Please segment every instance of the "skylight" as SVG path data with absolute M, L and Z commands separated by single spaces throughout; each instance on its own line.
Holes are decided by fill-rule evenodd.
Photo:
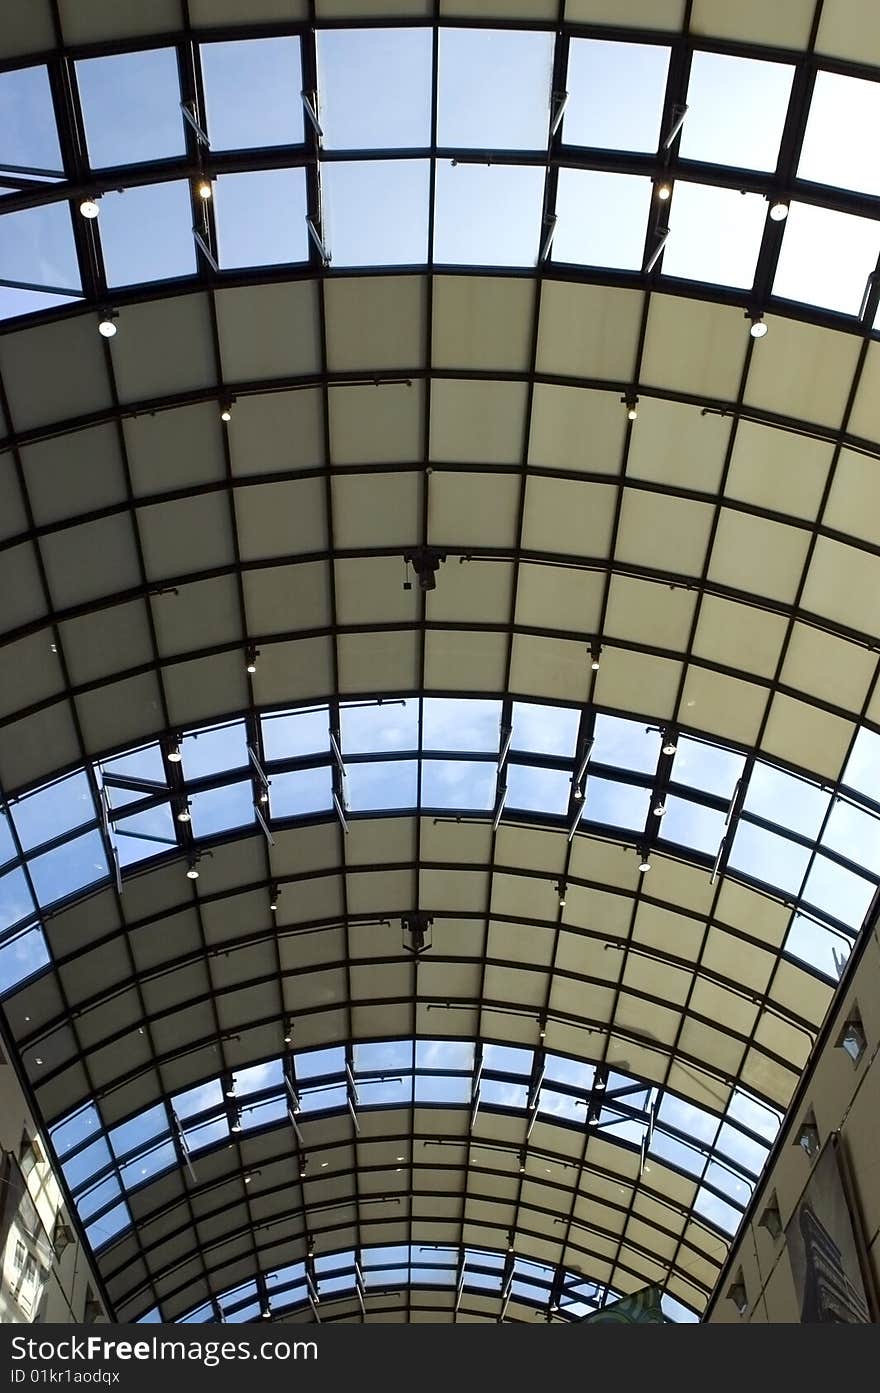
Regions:
M 874 195 L 880 194 L 880 160 L 875 134 L 880 126 L 880 83 L 826 71 L 819 71 L 816 75 L 797 174 L 799 178 Z
M 270 804 L 273 817 L 286 817 L 301 816 L 330 809 L 332 802 L 332 786 L 330 768 L 324 767 L 274 775 L 271 782 Z
M 652 185 L 650 179 L 605 172 L 563 169 L 559 173 L 556 208 L 558 222 L 552 248 L 554 261 L 639 271 L 643 263 L 645 238 L 652 196 Z
M 24 850 L 29 850 L 55 838 L 76 827 L 95 818 L 95 809 L 87 776 L 81 771 L 32 793 L 9 806 L 15 827 Z
M 717 852 L 725 832 L 725 813 L 707 808 L 687 799 L 668 797 L 665 802 L 666 812 L 663 818 L 660 831 L 663 838 L 714 857 Z
M 319 112 L 324 147 L 331 150 L 425 148 L 431 144 L 432 31 L 425 27 L 400 29 L 319 30 L 317 37 Z
M 688 111 L 683 125 L 679 149 L 682 158 L 769 172 L 775 170 L 788 106 L 794 70 L 790 65 L 699 51 L 693 54 L 687 97 Z
M 322 187 L 326 242 L 334 267 L 423 264 L 428 260 L 428 232 L 430 165 L 427 160 L 376 160 L 365 162 L 335 162 L 322 165 Z
M 830 801 L 830 795 L 815 785 L 757 760 L 751 773 L 744 806 L 746 810 L 809 838 L 817 837 Z
M 63 177 L 63 169 L 47 67 L 42 65 L 0 73 L 0 171 L 37 170 Z
M 562 137 L 567 144 L 637 152 L 654 152 L 658 147 L 670 51 L 667 47 L 592 39 L 571 38 L 569 49 L 567 84 L 568 98 L 562 129 Z M 621 92 L 627 92 L 626 101 L 620 101 Z
M 551 33 L 441 28 L 439 34 L 438 119 L 437 141 L 440 147 L 488 150 L 545 150 L 549 133 L 550 97 L 554 41 Z
M 300 711 L 263 717 L 261 723 L 264 754 L 268 761 L 296 758 L 329 751 L 328 712 L 326 706 Z
M 650 773 L 655 770 L 660 753 L 661 741 L 660 731 L 647 729 L 644 724 L 600 713 L 596 716 L 591 764 L 608 764 L 636 772 Z
M 787 219 L 773 287 L 773 294 L 851 315 L 859 313 L 868 277 L 875 269 L 880 253 L 880 225 L 876 220 L 793 201 Z
M 342 749 L 344 753 L 368 753 L 386 750 L 417 750 L 419 742 L 419 699 L 411 699 L 407 701 L 345 706 L 340 709 L 340 726 Z
M 84 119 L 89 159 L 92 169 L 172 158 L 186 152 L 176 52 L 173 48 L 160 49 L 83 59 L 76 62 L 76 73 Z
M 33 914 L 34 906 L 27 879 L 21 868 L 15 868 L 0 876 L 0 931 L 6 930 Z
M 423 702 L 423 731 L 422 746 L 424 750 L 443 751 L 492 752 L 499 750 L 501 702 L 497 700 L 442 698 L 425 698 Z
M 542 222 L 545 173 L 541 167 L 489 165 L 438 160 L 436 170 L 436 197 L 434 259 L 439 264 L 461 265 L 534 266 L 537 260 Z
M 247 767 L 249 762 L 246 732 L 243 721 L 199 731 L 185 737 L 181 747 L 183 772 L 187 781 L 200 779 L 225 770 Z
M 207 43 L 200 48 L 207 114 L 207 132 L 213 150 L 231 150 L 302 143 L 304 136 L 304 118 L 301 92 L 303 84 L 299 37 L 294 36 Z
M 309 238 L 306 223 L 306 179 L 304 169 L 273 169 L 222 175 L 216 181 L 216 219 L 219 263 L 222 269 L 268 265 L 308 260 Z
M 767 203 L 760 195 L 679 180 L 676 184 L 669 212 L 670 235 L 663 254 L 662 269 L 666 275 L 740 288 L 750 288 L 753 282 L 766 220 Z
M 571 759 L 574 755 L 580 721 L 580 712 L 575 708 L 539 705 L 534 703 L 515 702 L 513 706 L 513 723 L 512 750 L 556 756 Z
M 645 827 L 650 801 L 650 790 L 589 775 L 587 779 L 585 815 L 588 820 L 612 826 L 640 831 Z
M 487 762 L 426 759 L 423 763 L 422 782 L 422 806 L 426 808 L 462 808 L 485 812 L 493 805 L 496 785 L 496 766 Z
M 112 287 L 173 278 L 193 274 L 196 269 L 196 256 L 192 228 L 192 213 L 189 185 L 184 180 L 129 188 L 121 193 L 109 192 L 101 200 L 101 242 L 108 285 Z
M 0 319 L 72 303 L 82 292 L 69 205 L 63 202 L 29 208 L 0 215 L 0 265 L 4 279 L 21 283 L 20 288 L 0 285 Z
M 568 772 L 511 763 L 507 766 L 508 804 L 511 808 L 526 809 L 546 814 L 560 816 L 565 814 L 568 807 L 571 780 Z
M 347 784 L 348 806 L 353 811 L 382 810 L 416 806 L 418 799 L 418 762 L 414 760 L 396 760 L 385 762 L 352 763 L 347 766 Z

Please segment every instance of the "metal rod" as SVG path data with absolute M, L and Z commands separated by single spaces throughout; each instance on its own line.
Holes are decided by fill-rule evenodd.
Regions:
M 343 808 L 338 796 L 334 791 L 333 800 L 336 812 L 343 830 L 346 835 L 349 831 L 349 826 L 345 817 Z
M 199 231 L 197 228 L 193 228 L 193 236 L 199 248 L 214 271 L 219 273 L 220 269 L 219 264 Z
M 266 788 L 269 789 L 269 780 L 262 766 L 256 753 L 249 743 L 247 749 L 248 755 L 259 779 Z
M 313 127 L 318 139 L 323 139 L 323 131 L 319 122 L 316 107 L 312 100 L 313 93 L 302 91 L 301 96 L 304 109 Z
M 552 214 L 545 219 L 547 230 L 541 247 L 539 261 L 545 261 L 550 252 L 556 234 L 558 223 L 558 215 Z
M 555 93 L 554 95 L 558 100 L 558 105 L 551 121 L 550 130 L 550 138 L 555 136 L 560 126 L 568 104 L 570 95 L 567 91 L 562 93 Z
M 181 102 L 180 105 L 183 116 L 194 132 L 200 144 L 210 149 L 210 141 L 208 136 L 200 124 L 195 116 L 192 103 L 185 102 Z
M 329 253 L 320 235 L 317 230 L 311 217 L 307 215 L 306 220 L 309 233 L 315 245 L 324 264 L 329 265 L 331 258 Z
M 670 233 L 670 229 L 666 228 L 661 234 L 658 244 L 649 258 L 644 268 L 644 274 L 650 273 L 654 268 L 668 240 Z
M 275 847 L 275 840 L 265 819 L 261 811 L 259 804 L 254 803 L 254 809 L 257 820 L 264 834 L 269 845 Z
M 671 146 L 682 128 L 688 109 L 687 103 L 682 105 L 673 107 L 673 123 L 663 143 L 663 149 L 668 150 Z

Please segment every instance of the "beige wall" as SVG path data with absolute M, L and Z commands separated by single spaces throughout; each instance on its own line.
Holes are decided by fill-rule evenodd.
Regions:
M 100 1295 L 85 1251 L 74 1234 L 74 1240 L 53 1263 L 47 1282 L 41 1320 L 54 1323 L 83 1322 L 89 1291 L 100 1301 Z M 14 1071 L 0 1050 L 0 1147 L 20 1161 L 22 1157 L 22 1138 L 25 1131 L 30 1138 L 36 1137 L 45 1156 L 46 1151 Z M 30 1322 L 33 1287 L 29 1287 L 15 1263 L 15 1233 L 14 1228 L 0 1253 L 0 1323 Z M 70 1225 L 70 1219 L 52 1170 L 46 1161 L 32 1166 L 24 1165 L 27 1186 L 50 1240 L 59 1209 Z
M 785 1243 L 784 1229 L 808 1181 L 813 1163 L 793 1140 L 811 1110 L 818 1126 L 821 1151 L 832 1132 L 839 1131 L 855 1194 L 855 1201 L 866 1243 L 875 1294 L 880 1293 L 880 940 L 876 926 L 833 1016 L 825 1045 L 818 1051 L 804 1091 L 756 1198 L 755 1221 L 745 1226 L 706 1319 L 716 1321 L 799 1322 L 795 1287 Z M 859 1010 L 868 1044 L 858 1066 L 835 1043 L 854 1006 Z M 775 1190 L 784 1232 L 774 1239 L 757 1221 Z M 745 1281 L 749 1309 L 741 1316 L 726 1294 L 740 1266 Z

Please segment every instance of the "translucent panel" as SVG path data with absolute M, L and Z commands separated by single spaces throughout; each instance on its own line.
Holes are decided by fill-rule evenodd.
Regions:
M 7 815 L 0 810 L 0 865 L 6 864 L 17 857 L 17 851 Z
M 869 274 L 873 272 L 880 252 L 880 225 L 874 220 L 802 203 L 792 202 L 787 219 L 773 286 L 773 295 L 852 315 L 858 315 Z M 829 246 L 834 248 L 833 256 L 828 254 Z
M 717 1143 L 717 1150 L 748 1170 L 755 1176 L 760 1175 L 767 1160 L 768 1149 L 746 1136 L 737 1128 L 726 1123 L 722 1126 Z
M 69 1186 L 74 1190 L 87 1182 L 112 1162 L 111 1152 L 104 1137 L 98 1137 L 95 1142 L 62 1163 L 62 1170 Z
M 327 810 L 332 806 L 332 780 L 329 766 L 276 775 L 272 777 L 270 793 L 270 805 L 273 817 L 294 817 Z
M 541 1089 L 539 1099 L 539 1110 L 542 1114 L 563 1119 L 576 1124 L 584 1122 L 585 1114 L 583 1101 L 546 1087 Z
M 733 796 L 737 780 L 741 777 L 745 762 L 745 757 L 732 751 L 685 737 L 679 737 L 671 775 L 673 780 L 728 800 Z
M 393 761 L 350 763 L 347 767 L 347 805 L 352 812 L 357 812 L 416 807 L 418 800 L 418 762 L 414 760 L 397 760 Z
M 173 278 L 193 274 L 196 269 L 195 246 L 192 233 L 192 214 L 189 185 L 182 181 L 128 188 L 124 193 L 106 193 L 102 199 L 100 232 L 108 285 L 112 287 Z
M 282 1088 L 284 1081 L 283 1066 L 280 1058 L 242 1069 L 237 1069 L 234 1076 L 236 1098 L 274 1087 Z
M 216 1316 L 212 1303 L 207 1303 L 186 1315 L 179 1317 L 176 1323 L 200 1323 L 215 1322 Z
M 584 816 L 591 821 L 628 829 L 644 829 L 651 801 L 651 790 L 604 779 L 589 775 L 586 785 L 586 803 Z
M 472 1070 L 474 1065 L 474 1042 L 460 1040 L 416 1040 L 416 1069 L 427 1069 Z
M 438 1103 L 452 1105 L 461 1105 L 471 1102 L 471 1081 L 469 1077 L 439 1075 L 416 1075 L 415 1082 L 415 1103 Z
M 36 289 L 18 289 L 0 286 L 0 316 L 7 318 L 52 307 L 57 304 L 70 305 L 75 301 L 68 296 L 55 295 L 54 291 L 80 292 L 81 285 L 69 205 L 63 202 L 3 214 L 0 218 L 0 276 Z
M 97 1251 L 107 1244 L 120 1233 L 131 1225 L 131 1216 L 127 1205 L 124 1201 L 85 1228 L 86 1236 L 93 1250 Z
M 321 166 L 325 240 L 334 267 L 405 265 L 424 265 L 428 258 L 428 234 L 430 163 L 426 160 L 385 160 L 364 162 L 335 162 Z
M 292 759 L 307 755 L 327 752 L 329 748 L 329 724 L 327 707 L 318 708 L 272 717 L 263 717 L 261 723 L 264 755 L 267 761 Z
M 875 874 L 880 874 L 880 819 L 841 800 L 835 800 L 822 836 L 822 844 Z
M 229 770 L 248 766 L 247 735 L 244 721 L 233 724 L 207 729 L 185 737 L 180 746 L 183 773 L 186 781 L 196 780 Z
M 228 1138 L 230 1134 L 228 1120 L 225 1114 L 184 1129 L 184 1134 L 187 1145 L 193 1151 L 204 1149 Z
M 76 74 L 83 111 L 89 160 L 94 169 L 174 157 L 186 153 L 176 51 L 172 47 L 79 60 L 76 64 Z
M 838 981 L 851 952 L 851 945 L 845 938 L 804 915 L 795 915 L 784 945 L 785 952 L 834 982 Z
M 737 870 L 791 894 L 798 894 L 811 856 L 810 850 L 784 837 L 767 831 L 742 819 L 735 834 L 728 863 L 732 870 Z
M 253 784 L 249 781 L 230 784 L 192 795 L 190 801 L 193 834 L 198 838 L 208 837 L 231 828 L 247 825 L 254 821 Z
M 818 71 L 816 76 L 798 169 L 798 177 L 874 195 L 880 194 L 880 166 L 874 135 L 880 124 L 880 83 L 824 71 Z
M 428 27 L 411 28 L 343 30 L 320 30 L 317 35 L 319 113 L 325 149 L 378 149 L 427 147 L 431 140 L 432 32 Z
M 863 727 L 859 729 L 843 775 L 843 783 L 875 801 L 880 802 L 880 741 L 880 734 Z
M 670 1320 L 676 1323 L 699 1323 L 700 1319 L 698 1314 L 675 1299 L 666 1292 L 661 1294 L 661 1308 L 665 1316 Z
M 485 762 L 424 759 L 422 766 L 422 808 L 457 808 L 480 811 L 486 811 L 493 807 L 496 788 L 496 765 Z
M 194 1116 L 211 1108 L 218 1108 L 224 1106 L 224 1095 L 220 1080 L 213 1079 L 172 1097 L 172 1104 L 177 1117 L 182 1120 Z
M 129 866 L 147 858 L 159 854 L 169 846 L 176 846 L 175 825 L 168 803 L 114 822 L 115 843 L 121 867 Z
M 304 1113 L 337 1110 L 346 1106 L 347 1100 L 347 1090 L 345 1086 L 338 1085 L 334 1086 L 320 1087 L 313 1090 L 302 1092 L 302 1109 Z
M 676 184 L 670 214 L 670 235 L 663 254 L 662 271 L 667 275 L 733 287 L 748 288 L 752 286 L 765 225 L 767 206 L 763 197 L 735 190 L 691 183 L 679 180 Z
M 400 1265 L 406 1265 L 409 1261 L 409 1248 L 402 1245 L 397 1246 L 375 1247 L 364 1250 L 363 1257 L 363 1267 L 370 1267 Z
M 521 765 L 510 762 L 505 770 L 508 789 L 507 807 L 560 816 L 567 814 L 572 777 L 567 772 Z
M 546 33 L 466 29 L 440 29 L 439 34 L 438 119 L 438 144 L 442 147 L 488 150 L 514 149 L 529 150 L 546 149 L 548 140 L 554 35 Z
M 781 1115 L 772 1108 L 756 1099 L 740 1089 L 735 1089 L 727 1108 L 727 1115 L 770 1143 L 776 1139 L 781 1123 Z
M 564 169 L 559 171 L 556 211 L 558 220 L 552 248 L 552 257 L 555 262 L 629 270 L 640 270 L 644 260 L 644 246 L 652 195 L 652 185 L 650 179 L 606 172 Z
M 441 160 L 436 166 L 434 256 L 435 263 L 451 265 L 534 266 L 537 261 L 542 224 L 545 174 L 542 168 L 497 165 L 457 164 Z
M 164 1104 L 159 1104 L 138 1114 L 130 1120 L 112 1129 L 109 1134 L 110 1144 L 114 1154 L 117 1158 L 145 1145 L 161 1134 L 169 1130 L 168 1118 Z
M 480 1084 L 480 1097 L 481 1103 L 521 1111 L 525 1110 L 528 1104 L 528 1088 L 526 1084 L 515 1083 L 488 1078 L 484 1075 Z
M 788 65 L 707 52 L 694 52 L 692 59 L 687 98 L 688 110 L 682 131 L 679 149 L 683 158 L 770 172 L 776 168 L 792 83 L 794 68 Z
M 658 1120 L 667 1124 L 701 1144 L 710 1146 L 714 1143 L 719 1127 L 719 1118 L 694 1104 L 668 1093 L 664 1093 L 657 1114 Z
M 162 1316 L 160 1307 L 157 1306 L 138 1319 L 135 1323 L 141 1324 L 148 1323 L 162 1323 Z M 191 1319 L 185 1317 L 184 1319 Z
M 512 1046 L 487 1043 L 483 1048 L 483 1063 L 485 1069 L 501 1072 L 518 1074 L 525 1077 L 530 1075 L 533 1067 L 534 1054 L 532 1050 Z
M 241 1110 L 241 1121 L 244 1128 L 269 1126 L 288 1119 L 288 1105 L 285 1097 L 281 1096 L 264 1100 L 258 1103 L 243 1106 Z
M 0 994 L 4 994 L 14 989 L 34 974 L 43 970 L 52 960 L 41 928 L 35 926 L 0 944 Z
M 120 1173 L 123 1185 L 127 1189 L 131 1189 L 139 1185 L 147 1183 L 152 1177 L 177 1166 L 178 1162 L 174 1143 L 169 1140 L 145 1152 L 120 1168 Z
M 513 726 L 512 749 L 531 753 L 552 755 L 570 759 L 574 757 L 580 721 L 580 711 L 574 708 L 513 702 Z
M 583 1061 L 568 1059 L 560 1056 L 548 1055 L 546 1059 L 545 1078 L 579 1089 L 582 1093 L 587 1093 L 592 1089 L 595 1072 L 594 1066 Z
M 36 895 L 41 906 L 46 907 L 107 876 L 108 866 L 101 834 L 96 829 L 30 860 L 29 868 Z
M 659 1127 L 655 1127 L 649 1151 L 653 1155 L 692 1176 L 700 1176 L 704 1168 L 706 1159 L 704 1154 L 676 1138 L 670 1136 Z
M 0 931 L 5 930 L 31 915 L 34 911 L 33 901 L 24 871 L 18 867 L 0 877 Z
M 345 1064 L 345 1050 L 341 1047 L 331 1047 L 296 1054 L 295 1061 L 297 1078 L 301 1080 L 344 1073 Z
M 388 750 L 417 750 L 419 741 L 419 703 L 417 698 L 399 702 L 391 701 L 380 704 L 343 706 L 340 711 L 341 748 L 344 754 L 370 753 Z
M 744 1208 L 748 1203 L 751 1197 L 752 1187 L 747 1181 L 737 1176 L 717 1161 L 710 1161 L 707 1167 L 705 1178 L 706 1182 L 721 1191 L 737 1205 Z
M 659 731 L 646 729 L 645 724 L 597 713 L 594 731 L 594 742 L 591 753 L 591 763 L 611 765 L 635 772 L 651 773 L 655 771 L 660 754 L 661 738 Z
M 119 777 L 151 781 L 165 787 L 167 786 L 161 751 L 158 744 L 151 744 L 134 751 L 94 766 L 99 778 L 99 782 L 103 784 L 103 775 L 111 775 Z M 112 787 L 107 789 L 111 808 L 120 808 L 129 803 L 138 801 L 146 795 L 142 790 L 129 790 Z
M 497 752 L 499 748 L 501 711 L 501 702 L 496 700 L 425 698 L 423 702 L 423 723 L 422 746 L 424 750 L 450 751 Z
M 120 1183 L 115 1174 L 106 1178 L 93 1188 L 77 1198 L 76 1205 L 80 1218 L 87 1219 L 112 1202 L 122 1194 Z
M 28 169 L 55 172 L 64 175 L 47 68 L 42 65 L 0 73 L 0 170 Z
M 694 1203 L 694 1211 L 723 1232 L 731 1236 L 736 1233 L 742 1219 L 742 1212 L 707 1189 L 700 1189 Z
M 304 137 L 304 112 L 300 94 L 303 86 L 299 37 L 270 38 L 203 44 L 200 49 L 207 116 L 207 130 L 213 150 L 241 149 L 301 143 Z
M 561 136 L 566 143 L 607 149 L 653 152 L 658 147 L 670 50 L 660 46 L 574 38 L 570 42 L 566 85 L 569 95 Z M 620 93 L 626 91 L 627 101 L 620 101 Z
M 413 1042 L 409 1040 L 401 1041 L 359 1043 L 354 1046 L 354 1068 L 357 1073 L 374 1073 L 411 1069 L 413 1065 Z
M 757 761 L 752 770 L 744 806 L 746 810 L 809 838 L 816 838 L 831 800 L 827 792 L 792 775 Z
M 10 811 L 23 849 L 27 851 L 95 818 L 96 813 L 88 779 L 82 770 L 73 775 L 26 796 L 19 801 L 10 804 Z
M 358 1085 L 361 1106 L 385 1107 L 409 1105 L 412 1101 L 413 1091 L 413 1082 L 411 1074 L 403 1077 L 359 1080 Z
M 662 838 L 715 857 L 725 833 L 725 814 L 702 806 L 689 800 L 670 796 L 665 800 L 666 812 L 660 825 L 660 834 Z
M 220 176 L 216 181 L 215 202 L 219 266 L 224 269 L 302 262 L 308 259 L 309 238 L 306 222 L 306 177 L 303 168 L 250 171 Z
M 876 890 L 876 885 L 849 871 L 823 856 L 817 855 L 803 890 L 803 899 L 814 907 L 843 923 L 854 930 L 860 929 Z
M 626 1142 L 634 1146 L 640 1146 L 645 1133 L 647 1124 L 619 1115 L 612 1109 L 604 1109 L 600 1115 L 599 1124 L 602 1129 L 602 1134 L 620 1142 Z
M 75 1113 L 57 1123 L 50 1128 L 50 1134 L 57 1154 L 62 1157 L 74 1148 L 95 1136 L 102 1124 L 95 1104 L 89 1103 Z

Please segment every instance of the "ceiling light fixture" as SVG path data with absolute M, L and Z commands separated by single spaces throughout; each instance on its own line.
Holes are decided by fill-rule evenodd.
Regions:
M 590 648 L 591 668 L 594 672 L 599 670 L 602 649 L 600 644 L 597 639 L 591 640 Z
M 225 423 L 231 422 L 232 417 L 232 409 L 235 399 L 232 397 L 226 397 L 221 402 L 220 419 Z
M 182 755 L 180 750 L 179 739 L 177 739 L 168 746 L 167 758 L 170 763 L 180 763 L 182 759 Z
M 657 197 L 662 201 L 668 201 L 671 195 L 672 189 L 671 183 L 664 181 L 656 186 Z
M 79 205 L 80 214 L 87 220 L 95 220 L 99 215 L 99 205 L 96 198 L 86 197 L 82 199 Z
M 666 756 L 673 756 L 677 750 L 677 743 L 673 735 L 666 733 L 663 738 L 662 753 Z
M 273 884 L 270 890 L 270 900 L 269 907 L 272 912 L 277 911 L 280 892 L 278 886 Z
M 649 852 L 646 850 L 639 850 L 639 872 L 644 874 L 651 870 L 651 865 L 649 857 Z
M 197 191 L 200 198 L 204 201 L 209 201 L 212 197 L 212 185 L 210 179 L 204 178 L 197 183 Z
M 667 809 L 665 802 L 659 801 L 653 806 L 653 815 L 659 818 L 665 816 Z
M 199 878 L 199 871 L 195 859 L 193 858 L 188 861 L 188 867 L 186 873 L 187 878 L 194 881 Z
M 180 810 L 177 815 L 177 820 L 182 823 L 187 823 L 191 822 L 191 814 L 189 810 L 190 806 L 188 801 Z
M 761 314 L 747 314 L 747 318 L 751 319 L 750 332 L 751 338 L 758 339 L 765 337 L 768 332 L 768 326 Z
M 564 880 L 556 883 L 555 887 L 558 895 L 559 908 L 565 908 L 566 904 L 566 898 L 567 888 Z
M 524 1147 L 519 1154 L 519 1174 L 525 1174 L 526 1170 L 527 1153 Z
M 98 325 L 98 330 L 101 335 L 106 338 L 111 338 L 116 335 L 118 328 L 119 313 L 118 310 L 112 309 L 103 313 Z
M 254 675 L 257 670 L 257 658 L 259 655 L 258 651 L 254 645 L 248 645 L 246 652 L 246 670 L 250 675 Z
M 627 417 L 630 422 L 634 422 L 638 416 L 638 396 L 633 394 L 627 394 L 619 400 L 627 407 Z
M 288 1045 L 292 1043 L 294 1031 L 294 1021 L 291 1019 L 287 1024 L 285 1028 L 284 1043 Z
M 789 211 L 789 204 L 787 200 L 777 199 L 770 203 L 769 218 L 775 222 L 782 222 L 787 218 Z

